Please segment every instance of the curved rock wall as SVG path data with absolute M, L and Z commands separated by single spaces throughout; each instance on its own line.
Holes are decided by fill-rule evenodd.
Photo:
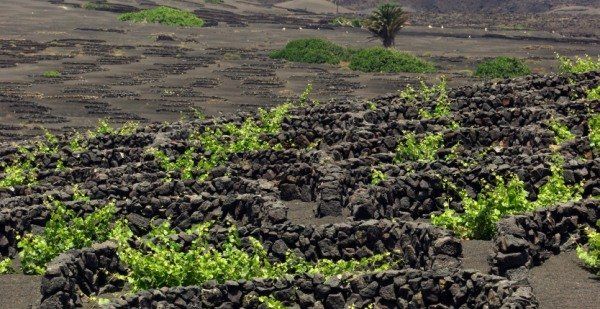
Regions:
M 522 280 L 525 276 L 526 269 L 539 265 L 551 256 L 560 253 L 563 249 L 571 248 L 577 244 L 582 234 L 583 229 L 587 226 L 593 226 L 600 217 L 600 200 L 585 200 L 580 202 L 539 210 L 534 213 L 507 217 L 498 223 L 497 234 L 494 239 L 494 252 L 491 260 L 493 273 Z

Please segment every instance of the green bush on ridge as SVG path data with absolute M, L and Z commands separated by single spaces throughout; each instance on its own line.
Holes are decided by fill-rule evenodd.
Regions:
M 360 50 L 353 55 L 350 61 L 349 69 L 365 72 L 396 73 L 404 72 L 411 73 L 428 73 L 435 72 L 435 68 L 434 65 L 417 57 L 410 54 L 391 49 L 388 49 L 380 47 L 374 47 Z
M 155 8 L 135 12 L 120 14 L 119 19 L 123 21 L 143 22 L 152 23 L 158 23 L 170 26 L 193 27 L 201 27 L 204 25 L 204 21 L 193 14 L 193 13 L 177 9 L 164 6 L 162 6 Z
M 283 59 L 294 62 L 315 63 L 339 64 L 340 62 L 349 60 L 351 53 L 348 49 L 323 39 L 317 38 L 307 38 L 290 41 L 283 49 L 270 53 L 270 57 L 274 59 Z
M 526 75 L 531 74 L 531 69 L 521 60 L 517 58 L 501 56 L 490 60 L 484 61 L 478 64 L 475 73 L 475 75 L 479 77 L 490 78 L 510 78 L 522 76 Z

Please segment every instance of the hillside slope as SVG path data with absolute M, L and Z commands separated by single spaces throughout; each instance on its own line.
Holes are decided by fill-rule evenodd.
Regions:
M 464 12 L 515 13 L 540 13 L 549 11 L 564 6 L 577 6 L 598 7 L 600 4 L 600 0 L 398 0 L 397 2 L 413 11 L 422 12 L 451 13 L 449 12 Z M 375 0 L 338 0 L 342 5 L 357 9 L 367 9 L 385 1 Z

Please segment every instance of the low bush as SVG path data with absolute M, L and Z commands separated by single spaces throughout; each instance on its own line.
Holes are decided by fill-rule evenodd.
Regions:
M 394 162 L 401 162 L 409 160 L 428 161 L 432 161 L 434 160 L 438 150 L 444 146 L 443 137 L 441 133 L 436 134 L 432 133 L 427 134 L 419 141 L 417 141 L 416 136 L 413 132 L 405 134 L 404 139 L 397 146 Z
M 46 264 L 61 253 L 69 250 L 91 246 L 93 243 L 102 242 L 110 238 L 112 227 L 116 220 L 116 208 L 114 203 L 110 203 L 90 214 L 84 217 L 79 216 L 71 209 L 59 202 L 55 201 L 50 219 L 47 223 L 42 234 L 38 235 L 31 234 L 27 234 L 18 241 L 19 254 L 21 261 L 21 266 L 25 274 L 43 274 L 46 268 Z
M 127 279 L 133 290 L 141 290 L 164 287 L 198 285 L 211 279 L 221 283 L 230 280 L 258 278 L 278 278 L 287 274 L 310 273 L 317 273 L 328 276 L 349 272 L 390 269 L 395 264 L 390 264 L 389 254 L 380 254 L 358 260 L 341 261 L 321 260 L 315 263 L 311 263 L 288 252 L 285 262 L 270 262 L 266 251 L 258 240 L 250 237 L 245 247 L 234 228 L 230 229 L 227 240 L 216 247 L 209 244 L 208 239 L 210 235 L 208 223 L 200 224 L 185 232 L 197 236 L 188 248 L 184 249 L 182 244 L 170 236 L 180 233 L 170 228 L 169 222 L 165 222 L 155 228 L 144 238 L 137 238 L 139 246 L 130 246 L 130 238 L 132 234 L 124 224 L 118 225 L 114 235 L 123 235 L 116 238 L 119 244 L 118 255 L 130 270 Z
M 596 71 L 600 70 L 600 55 L 597 60 L 595 60 L 586 54 L 584 57 L 576 57 L 573 59 L 557 54 L 557 58 L 559 62 L 559 71 L 562 73 L 583 73 L 592 71 Z
M 120 15 L 119 19 L 123 21 L 154 23 L 158 23 L 170 26 L 193 27 L 201 27 L 204 25 L 204 21 L 192 13 L 173 8 L 162 6 L 156 8 L 144 10 L 137 12 L 125 13 Z
M 5 274 L 11 273 L 12 271 L 12 263 L 11 259 L 8 258 L 0 260 L 0 275 Z
M 502 56 L 479 63 L 476 68 L 475 75 L 479 77 L 490 78 L 510 78 L 522 76 L 526 75 L 531 74 L 531 69 L 521 60 L 517 58 L 511 57 L 506 57 Z
M 55 70 L 49 70 L 51 71 L 47 71 L 43 72 L 42 76 L 46 78 L 58 78 L 62 76 L 60 72 Z
M 353 55 L 349 65 L 350 69 L 365 72 L 399 73 L 401 72 L 416 73 L 426 73 L 435 72 L 435 67 L 430 63 L 420 59 L 410 54 L 390 49 L 378 47 L 377 47 L 360 50 Z
M 387 180 L 388 176 L 383 172 L 377 169 L 373 169 L 371 172 L 371 184 L 373 185 L 377 185 L 386 180 Z
M 433 224 L 453 230 L 463 238 L 490 240 L 496 232 L 496 224 L 503 216 L 521 213 L 581 198 L 582 185 L 569 186 L 565 184 L 562 166 L 564 160 L 560 157 L 555 157 L 551 167 L 551 175 L 548 180 L 540 189 L 536 200 L 530 202 L 527 198 L 529 194 L 526 190 L 523 181 L 516 176 L 511 176 L 508 181 L 497 175 L 495 185 L 486 184 L 481 192 L 474 198 L 470 197 L 464 190 L 458 191 L 462 201 L 463 213 L 458 213 L 454 210 L 447 207 L 441 215 L 433 215 L 431 219 Z
M 587 246 L 578 246 L 576 250 L 578 257 L 593 271 L 598 275 L 600 275 L 600 233 L 591 228 L 587 228 L 586 232 L 588 239 Z M 600 219 L 596 224 L 599 229 L 600 227 Z
M 323 39 L 317 38 L 308 38 L 290 41 L 282 50 L 271 52 L 270 57 L 274 59 L 284 59 L 295 62 L 314 63 L 319 63 L 338 64 L 342 61 L 348 61 L 352 52 L 345 48 Z

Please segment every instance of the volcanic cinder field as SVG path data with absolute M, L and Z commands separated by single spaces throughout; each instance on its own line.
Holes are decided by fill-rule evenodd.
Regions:
M 600 55 L 599 3 L 592 1 L 552 1 L 529 8 L 528 1 L 496 11 L 492 5 L 475 8 L 472 15 L 461 5 L 420 6 L 418 1 L 403 1 L 411 11 L 408 25 L 398 33 L 394 49 L 414 55 L 435 65 L 434 73 L 368 73 L 352 70 L 345 60 L 338 65 L 293 62 L 268 56 L 294 39 L 321 38 L 352 50 L 382 45 L 363 28 L 335 26 L 328 22 L 338 16 L 369 16 L 375 2 L 340 1 L 342 7 L 326 0 L 294 1 L 115 0 L 103 1 L 57 0 L 1 0 L 0 11 L 0 308 L 585 308 L 600 307 L 599 270 L 581 257 L 583 252 L 593 253 L 600 211 L 600 66 L 568 72 L 561 68 L 556 54 L 570 58 Z M 182 27 L 119 20 L 120 14 L 166 6 L 188 11 L 205 21 L 204 27 Z M 478 63 L 499 56 L 522 58 L 533 74 L 512 78 L 485 79 L 474 74 Z

